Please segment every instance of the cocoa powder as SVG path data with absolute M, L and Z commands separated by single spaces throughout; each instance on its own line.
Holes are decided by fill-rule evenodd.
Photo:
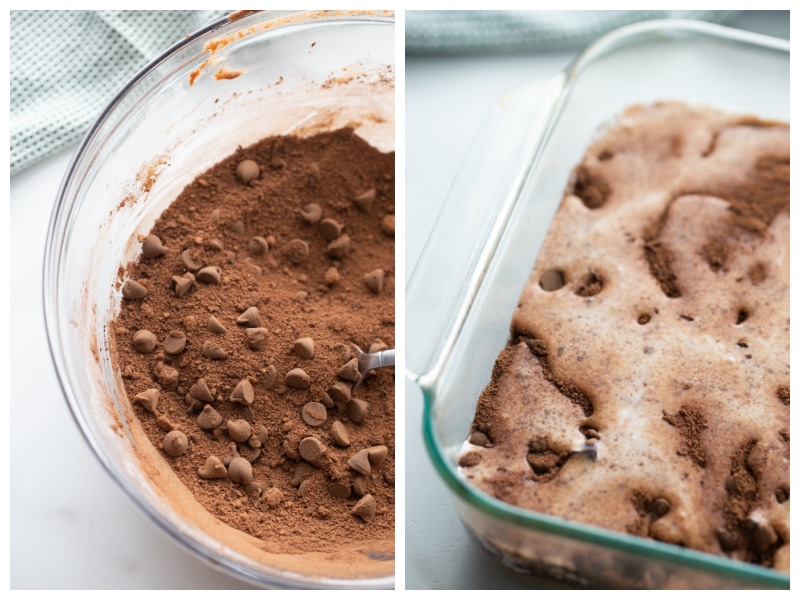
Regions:
M 124 293 L 120 314 L 113 325 L 117 364 L 133 409 L 149 438 L 179 479 L 208 511 L 225 523 L 261 540 L 268 551 L 286 553 L 333 551 L 341 544 L 394 539 L 394 372 L 384 368 L 369 375 L 347 403 L 352 383 L 336 375 L 353 357 L 352 343 L 363 349 L 394 347 L 394 237 L 382 224 L 394 213 L 394 154 L 377 151 L 348 129 L 305 137 L 271 137 L 229 156 L 192 182 L 154 224 L 146 247 L 154 247 L 154 235 L 166 251 L 127 265 L 118 286 L 137 293 Z M 336 240 L 327 240 L 315 219 L 306 219 L 309 203 L 320 206 L 322 218 L 334 219 L 344 227 Z M 155 336 L 155 348 L 133 343 L 135 333 L 144 330 Z M 368 451 L 368 466 L 356 471 L 347 463 L 361 451 Z M 365 276 L 379 269 L 384 273 L 380 290 L 365 283 Z M 312 461 L 302 458 L 301 442 L 310 439 L 315 451 Z M 354 201 L 366 193 L 375 197 L 368 207 Z M 169 431 L 184 433 L 188 444 L 176 443 Z M 335 383 L 339 394 L 337 403 L 327 392 Z M 306 377 L 286 378 L 301 371 Z

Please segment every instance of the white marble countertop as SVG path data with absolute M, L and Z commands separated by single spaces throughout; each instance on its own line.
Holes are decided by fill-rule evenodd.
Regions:
M 67 407 L 49 354 L 42 309 L 42 266 L 47 225 L 60 182 L 75 149 L 74 145 L 11 178 L 10 189 L 10 380 L 10 585 L 11 589 L 242 589 L 250 586 L 211 568 L 177 544 L 145 516 L 124 496 L 90 451 Z M 410 274 L 482 115 L 500 94 L 524 83 L 548 77 L 564 67 L 575 53 L 444 59 L 408 59 L 406 84 L 407 214 L 409 219 L 405 250 L 406 274 Z M 451 506 L 449 496 L 430 465 L 420 434 L 421 399 L 410 384 L 405 396 L 406 465 L 414 474 L 407 486 L 399 476 L 398 497 L 406 490 L 405 521 L 397 526 L 405 532 L 406 564 L 405 583 L 406 589 L 502 589 L 528 586 L 530 582 L 502 571 L 467 537 Z M 788 37 L 788 15 L 756 14 L 743 16 L 735 25 Z

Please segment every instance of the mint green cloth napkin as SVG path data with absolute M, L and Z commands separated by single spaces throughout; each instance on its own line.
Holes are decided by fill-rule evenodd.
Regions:
M 556 50 L 586 46 L 600 36 L 616 28 L 639 21 L 668 18 L 683 18 L 725 23 L 736 17 L 740 11 L 690 10 L 558 10 L 536 11 L 471 11 L 459 10 L 455 11 L 405 11 L 406 53 L 411 54 L 440 54 Z
M 12 175 L 80 138 L 107 104 L 132 76 L 162 52 L 187 36 L 230 11 L 10 11 L 11 119 L 10 162 Z

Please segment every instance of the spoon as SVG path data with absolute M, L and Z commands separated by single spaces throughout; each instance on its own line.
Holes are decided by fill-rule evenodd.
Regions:
M 361 375 L 360 379 L 356 382 L 352 389 L 355 390 L 362 382 L 366 373 L 376 368 L 395 365 L 395 349 L 389 349 L 371 353 L 364 353 L 358 346 L 353 345 L 358 363 L 358 370 Z

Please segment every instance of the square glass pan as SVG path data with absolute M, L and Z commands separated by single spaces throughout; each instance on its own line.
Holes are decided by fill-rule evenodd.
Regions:
M 456 509 L 467 530 L 509 566 L 589 586 L 642 588 L 789 588 L 788 574 L 753 565 L 515 508 L 475 489 L 457 474 L 457 456 L 467 437 L 479 394 L 490 380 L 494 360 L 507 342 L 512 315 L 570 175 L 598 130 L 630 105 L 674 100 L 785 121 L 789 120 L 789 42 L 704 23 L 666 20 L 636 24 L 613 32 L 589 47 L 567 70 L 551 80 L 526 86 L 501 97 L 485 120 L 450 193 L 406 289 L 406 374 L 421 387 L 425 398 L 423 429 L 428 450 L 436 469 L 453 494 Z

